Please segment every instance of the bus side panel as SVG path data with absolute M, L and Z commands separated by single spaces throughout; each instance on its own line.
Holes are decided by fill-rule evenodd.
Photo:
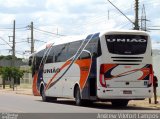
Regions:
M 44 81 L 44 82 L 46 85 L 46 95 L 49 96 L 58 97 L 62 97 L 62 93 L 64 80 L 64 74 L 68 67 L 70 63 L 71 62 L 65 62 L 67 63 L 61 62 L 57 62 L 59 63 L 53 63 L 45 64 L 44 69 L 43 75 Z
M 82 98 L 85 99 L 91 99 L 91 97 L 96 96 L 97 91 L 96 78 L 97 73 L 95 72 L 97 71 L 96 64 L 96 58 L 92 59 L 92 62 L 90 70 L 89 75 L 87 79 L 87 81 L 82 91 Z
M 92 62 L 93 61 L 89 58 L 90 59 L 85 59 L 77 60 L 75 63 L 79 65 L 80 69 L 80 77 L 79 84 L 81 92 L 82 98 L 83 99 L 89 99 L 89 82 L 88 84 L 89 80 L 88 81 L 90 73 Z
M 38 74 L 36 72 L 33 77 L 32 89 L 34 97 L 35 96 L 40 96 L 39 88 L 37 86 Z
M 81 92 L 83 92 L 82 95 L 83 95 L 82 98 L 87 98 L 88 100 L 89 94 L 89 89 L 87 83 L 87 79 L 90 79 L 87 77 L 89 77 L 92 60 L 90 59 L 82 59 L 80 60 L 76 60 L 73 64 L 69 64 L 72 63 L 69 61 L 65 66 L 65 63 L 57 63 L 53 65 L 54 64 L 45 65 L 44 72 L 43 77 L 44 75 L 44 80 L 47 85 L 46 86 L 46 92 L 47 96 L 65 97 L 71 98 L 73 97 L 74 87 L 76 83 L 78 83 L 80 87 Z M 56 69 L 60 69 L 59 72 L 51 72 L 51 69 Z M 48 73 L 47 71 L 48 69 Z M 54 68 L 53 67 L 54 65 Z M 92 74 L 93 76 L 93 73 Z
M 35 74 L 33 76 L 33 82 L 32 87 L 33 95 L 38 96 L 40 96 L 40 84 L 42 80 L 43 82 L 43 67 L 44 66 L 40 67 L 38 71 L 35 71 Z
M 65 97 L 69 98 L 73 98 L 73 93 L 75 84 L 79 82 L 81 73 L 79 65 L 75 63 L 72 64 L 72 65 L 68 70 L 64 76 L 62 77 L 63 83 L 62 96 Z

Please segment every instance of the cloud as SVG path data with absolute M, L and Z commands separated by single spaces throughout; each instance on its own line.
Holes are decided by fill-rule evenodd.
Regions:
M 100 0 L 68 0 L 70 1 L 64 0 L 0 0 L 0 16 L 1 20 L 0 27 L 13 27 L 13 20 L 16 19 L 16 27 L 24 27 L 31 24 L 30 23 L 32 20 L 34 23 L 34 27 L 40 29 L 48 31 L 55 33 L 58 31 L 59 34 L 70 35 L 76 35 L 88 34 L 110 29 L 133 29 L 133 24 L 131 23 L 118 11 L 106 0 L 98 1 Z M 145 4 L 147 18 L 152 22 L 147 22 L 147 26 L 160 25 L 160 18 L 158 13 L 160 12 L 159 6 L 160 4 L 159 0 L 140 0 L 139 13 L 140 13 L 139 17 L 140 19 L 141 13 L 142 5 Z M 130 0 L 121 0 L 123 1 L 115 0 L 109 0 L 115 5 L 134 22 L 134 2 L 136 1 Z M 34 30 L 34 38 L 41 40 L 48 41 L 55 38 L 54 35 Z M 17 40 L 24 38 L 30 37 L 30 31 L 24 29 L 21 31 L 16 30 Z M 159 39 L 159 31 L 153 31 L 149 33 L 153 40 Z M 6 39 L 8 39 L 8 35 L 12 34 L 12 30 L 9 31 L 11 32 L 1 31 L 0 35 Z M 42 42 L 36 42 L 36 47 L 39 47 L 39 45 L 42 45 Z M 24 44 L 15 47 L 20 50 Z M 30 46 L 30 44 L 27 45 Z M 109 10 L 109 15 L 108 13 Z M 25 50 L 25 45 L 24 48 Z
M 13 19 L 15 19 L 15 16 L 11 14 L 6 14 L 0 13 L 0 16 L 1 20 L 0 25 L 3 26 L 7 24 L 7 25 L 12 23 Z
M 11 0 L 13 1 L 9 0 L 1 0 L 0 3 L 1 6 L 3 6 L 7 8 L 20 7 L 28 6 L 32 6 L 33 5 L 29 4 L 28 0 Z
M 15 15 L 23 13 L 24 14 L 29 13 L 33 13 L 35 11 L 41 11 L 46 9 L 43 7 L 45 2 L 45 0 L 0 0 L 0 12 L 3 13 L 11 14 L 15 14 Z

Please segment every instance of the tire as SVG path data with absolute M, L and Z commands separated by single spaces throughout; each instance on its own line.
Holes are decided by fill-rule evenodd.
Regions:
M 82 100 L 80 93 L 80 90 L 78 86 L 77 86 L 75 90 L 75 101 L 77 106 L 81 106 L 83 101 Z
M 55 97 L 48 97 L 49 101 L 52 102 L 57 101 L 57 98 Z
M 112 100 L 111 103 L 112 101 L 112 106 L 117 107 L 126 107 L 128 104 L 129 100 L 124 100 L 126 99 L 122 100 Z
M 49 97 L 46 96 L 44 87 L 42 87 L 42 92 L 41 93 L 42 99 L 44 102 L 48 102 L 49 101 Z

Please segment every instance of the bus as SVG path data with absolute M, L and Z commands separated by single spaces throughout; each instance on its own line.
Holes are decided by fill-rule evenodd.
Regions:
M 43 101 L 56 100 L 59 98 L 71 98 L 75 99 L 76 105 L 80 105 L 96 101 L 110 101 L 113 106 L 127 106 L 130 100 L 142 100 L 146 98 L 151 98 L 153 93 L 152 88 L 153 76 L 152 59 L 151 42 L 149 34 L 143 31 L 131 30 L 114 30 L 112 31 L 108 31 L 91 34 L 85 36 L 81 36 L 63 37 L 56 40 L 60 42 L 51 41 L 43 46 L 33 54 L 30 57 L 30 65 L 32 65 L 33 84 L 33 95 L 41 95 Z

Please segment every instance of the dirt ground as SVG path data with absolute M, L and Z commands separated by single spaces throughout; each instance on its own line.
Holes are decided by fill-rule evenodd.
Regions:
M 156 104 L 154 104 L 154 98 L 151 99 L 151 104 L 149 104 L 149 99 L 141 100 L 133 100 L 129 102 L 129 106 L 134 106 L 147 108 L 151 108 L 160 110 L 160 97 L 157 98 L 158 103 Z

